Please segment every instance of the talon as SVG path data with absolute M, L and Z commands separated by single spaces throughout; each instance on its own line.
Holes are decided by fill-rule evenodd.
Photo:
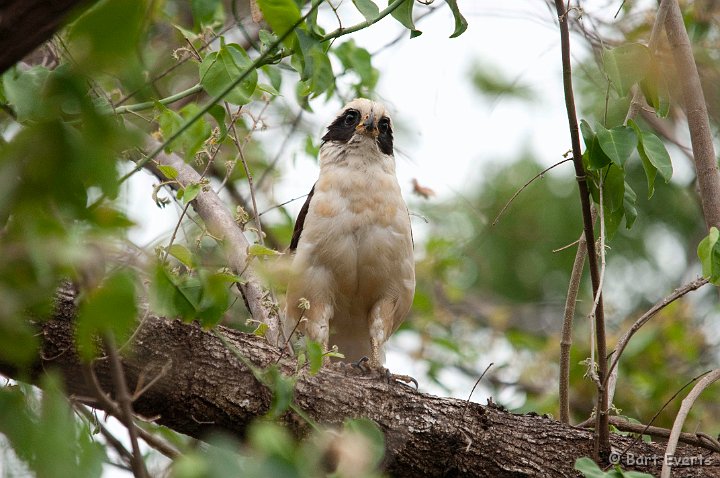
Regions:
M 364 356 L 355 362 L 351 362 L 351 366 L 360 370 L 365 373 L 369 372 L 369 367 L 368 369 L 365 365 L 368 361 L 369 363 L 369 358 L 366 356 Z
M 402 383 L 410 387 L 410 383 L 414 384 L 416 391 L 419 387 L 417 380 L 407 375 L 400 375 L 391 373 L 386 368 L 388 380 L 389 379 Z

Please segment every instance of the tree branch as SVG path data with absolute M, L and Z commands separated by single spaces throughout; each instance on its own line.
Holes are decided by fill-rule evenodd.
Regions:
M 358 375 L 352 367 L 338 365 L 324 368 L 316 376 L 298 375 L 294 396 L 294 405 L 317 423 L 337 427 L 347 418 L 366 417 L 378 424 L 385 434 L 386 448 L 385 471 L 392 476 L 480 476 L 495 477 L 538 476 L 577 477 L 573 466 L 575 459 L 592 454 L 592 433 L 535 414 L 517 415 L 496 407 L 422 394 L 404 385 L 388 383 L 383 377 Z M 182 433 L 201 439 L 213 430 L 222 430 L 242 438 L 253 419 L 266 415 L 270 407 L 273 393 L 256 380 L 252 372 L 212 333 L 195 324 L 187 324 L 150 315 L 146 318 L 122 361 L 123 371 L 131 390 L 144 375 L 172 363 L 156 382 L 133 402 L 135 412 Z M 92 388 L 83 378 L 81 365 L 74 348 L 75 296 L 64 290 L 58 296 L 57 309 L 52 319 L 37 325 L 42 344 L 36 363 L 25 376 L 12 366 L 0 363 L 0 374 L 34 380 L 50 367 L 59 371 L 69 392 L 79 397 L 93 397 Z M 220 327 L 216 330 L 255 367 L 262 369 L 276 362 L 280 351 L 259 337 Z M 708 458 L 709 465 L 701 469 L 679 468 L 674 470 L 679 477 L 720 477 L 720 454 L 711 454 Z M 116 396 L 109 362 L 103 359 L 95 365 L 95 372 L 103 389 Z M 297 437 L 309 433 L 310 426 L 292 411 L 279 418 Z M 632 450 L 638 455 L 662 455 L 663 447 L 657 444 L 637 443 Z M 280 371 L 288 375 L 294 372 L 296 366 L 290 358 L 279 360 Z M 632 438 L 612 435 L 612 445 L 621 449 L 632 442 Z M 676 455 L 697 456 L 701 449 L 682 445 Z M 630 467 L 656 475 L 660 470 L 659 464 Z
M 242 274 L 242 281 L 238 285 L 249 311 L 254 319 L 269 326 L 265 336 L 271 344 L 278 344 L 280 337 L 280 324 L 276 305 L 267 298 L 267 292 L 247 264 L 250 259 L 248 255 L 249 243 L 228 208 L 211 188 L 203 188 L 192 202 L 194 210 L 202 219 L 211 235 L 221 238 L 229 266 L 235 274 Z M 176 180 L 180 187 L 200 183 L 201 175 L 186 163 L 177 154 L 160 152 L 155 159 L 156 163 L 152 162 L 144 163 L 147 168 L 160 177 L 165 177 L 156 165 L 172 166 L 177 172 Z M 149 136 L 146 142 L 148 149 L 157 150 L 161 144 Z
M 708 230 L 713 226 L 720 228 L 720 174 L 715 153 L 706 105 L 698 71 L 695 63 L 691 44 L 683 20 L 681 12 L 676 0 L 666 1 L 670 4 L 665 23 L 666 32 L 675 63 L 678 77 L 682 88 L 685 111 L 687 118 L 705 222 Z
M 57 0 L 50 2 L 43 0 L 13 0 L 4 2 L 0 10 L 0 37 L 2 41 L 2 47 L 0 51 L 0 73 L 5 71 L 23 58 L 41 44 L 50 38 L 56 30 L 62 26 L 73 11 L 93 4 L 95 0 Z

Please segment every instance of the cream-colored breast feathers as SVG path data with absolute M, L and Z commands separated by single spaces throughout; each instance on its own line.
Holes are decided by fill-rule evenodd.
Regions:
M 391 124 L 382 105 L 359 98 L 348 104 L 328 130 L 320 154 L 320 174 L 306 205 L 305 216 L 298 218 L 296 248 L 288 289 L 285 328 L 286 335 L 296 329 L 327 347 L 337 345 L 348 361 L 356 361 L 365 356 L 369 358 L 371 367 L 381 367 L 383 359 L 383 345 L 400 324 L 410 308 L 415 286 L 412 236 L 409 216 L 395 173 L 394 156 L 386 153 L 392 146 Z M 310 307 L 307 311 L 297 307 L 302 297 L 308 300 Z

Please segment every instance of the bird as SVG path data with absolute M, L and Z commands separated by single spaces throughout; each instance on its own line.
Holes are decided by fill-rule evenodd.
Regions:
M 358 97 L 346 104 L 328 127 L 319 150 L 319 175 L 297 217 L 289 249 L 293 256 L 289 274 L 283 330 L 287 338 L 296 331 L 321 344 L 324 352 L 335 344 L 345 360 L 367 371 L 382 371 L 390 375 L 384 367 L 384 345 L 404 320 L 412 304 L 415 288 L 414 246 L 409 212 L 396 176 L 393 140 L 393 123 L 386 109 L 381 103 Z M 404 381 L 416 380 L 399 375 L 394 377 Z

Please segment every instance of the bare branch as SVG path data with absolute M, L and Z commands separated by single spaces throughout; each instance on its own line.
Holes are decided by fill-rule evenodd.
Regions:
M 720 369 L 715 369 L 699 381 L 693 388 L 683 401 L 673 424 L 664 457 L 675 456 L 677 446 L 685 420 L 696 399 L 705 389 L 716 381 L 720 379 Z M 671 474 L 672 461 L 666 459 L 663 464 L 661 478 L 670 478 Z

